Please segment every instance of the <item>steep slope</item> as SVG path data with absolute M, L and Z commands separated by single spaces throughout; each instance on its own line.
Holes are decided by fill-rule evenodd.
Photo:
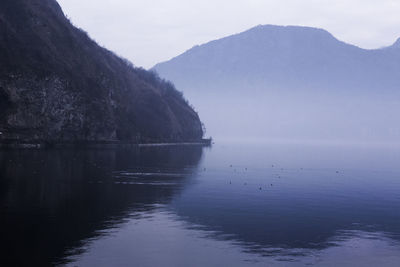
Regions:
M 8 140 L 59 142 L 92 141 L 171 141 L 196 140 L 202 137 L 202 127 L 198 116 L 171 83 L 163 81 L 153 74 L 133 66 L 104 48 L 100 47 L 81 30 L 74 27 L 66 18 L 56 0 L 1 0 L 0 5 L 0 122 L 1 139 Z
M 261 138 L 308 139 L 364 141 L 400 141 L 400 119 L 397 115 L 400 111 L 400 38 L 393 46 L 374 50 L 367 50 L 339 41 L 327 31 L 315 28 L 291 26 L 284 27 L 267 25 L 253 28 L 245 32 L 210 42 L 193 48 L 167 62 L 157 64 L 153 69 L 163 77 L 169 79 L 179 88 L 184 89 L 184 94 L 190 98 L 207 126 L 208 133 L 218 138 Z

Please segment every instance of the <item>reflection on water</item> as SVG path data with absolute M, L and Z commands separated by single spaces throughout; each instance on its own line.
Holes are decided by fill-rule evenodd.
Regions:
M 165 207 L 160 207 L 150 212 L 139 213 L 135 218 L 119 225 L 117 230 L 112 229 L 103 233 L 101 238 L 88 240 L 84 247 L 84 253 L 70 257 L 70 266 L 126 266 L 130 263 L 135 263 L 139 266 L 264 266 L 308 266 L 312 265 L 323 266 L 397 266 L 400 259 L 399 247 L 400 243 L 389 238 L 382 233 L 374 233 L 358 231 L 348 231 L 338 232 L 330 241 L 330 246 L 322 250 L 302 249 L 291 249 L 267 248 L 261 249 L 256 253 L 243 250 L 244 244 L 239 241 L 231 242 L 222 239 L 216 240 L 212 238 L 210 231 L 195 230 L 189 225 L 174 214 L 165 210 Z
M 1 177 L 0 210 L 1 214 L 0 229 L 3 245 L 0 261 L 11 262 L 16 266 L 45 266 L 55 262 L 63 262 L 65 252 L 72 248 L 79 248 L 87 239 L 98 235 L 98 231 L 108 228 L 127 219 L 132 210 L 141 211 L 150 211 L 155 203 L 168 203 L 190 180 L 202 156 L 202 147 L 171 147 L 169 148 L 145 148 L 129 150 L 63 150 L 35 151 L 27 150 L 1 151 L 0 156 L 0 171 Z M 146 180 L 142 175 L 132 176 L 127 173 L 145 173 L 149 171 L 159 173 L 178 173 L 179 177 L 154 175 L 151 180 Z
M 92 150 L 4 151 L 0 153 L 0 211 L 3 219 L 0 223 L 3 244 L 2 259 L 23 265 L 59 263 L 67 263 L 73 266 L 219 266 L 227 264 L 234 266 L 300 266 L 307 265 L 340 266 L 396 266 L 400 259 L 400 151 L 397 147 L 382 147 L 281 144 L 259 144 L 221 144 L 209 149 L 187 146 L 108 150 L 104 149 Z

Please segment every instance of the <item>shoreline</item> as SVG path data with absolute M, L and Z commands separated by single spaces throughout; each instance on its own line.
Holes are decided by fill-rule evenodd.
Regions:
M 207 147 L 212 146 L 212 138 L 208 139 L 204 139 L 193 141 L 171 142 L 165 142 L 143 143 L 126 142 L 114 141 L 93 141 L 63 143 L 27 142 L 0 142 L 0 149 L 37 149 L 60 148 L 108 148 L 131 147 L 150 147 L 173 146 L 202 146 Z

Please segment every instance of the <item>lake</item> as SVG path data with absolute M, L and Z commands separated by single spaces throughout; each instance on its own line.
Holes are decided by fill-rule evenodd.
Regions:
M 198 146 L 174 146 L 109 149 L 4 150 L 0 152 L 0 231 L 2 246 L 0 262 L 1 266 L 44 266 L 55 265 L 78 266 L 322 266 L 397 266 L 400 261 L 400 146 L 336 144 L 318 143 L 218 142 L 212 148 L 205 148 Z

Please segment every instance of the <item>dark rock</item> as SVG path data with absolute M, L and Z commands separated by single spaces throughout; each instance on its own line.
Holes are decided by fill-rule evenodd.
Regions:
M 155 74 L 134 66 L 130 63 L 98 45 L 83 31 L 74 27 L 64 15 L 59 5 L 53 0 L 1 0 L 0 5 L 0 125 L 1 139 L 6 140 L 52 142 L 119 141 L 134 142 L 187 141 L 200 140 L 203 135 L 202 125 L 197 114 L 171 83 L 161 79 Z

